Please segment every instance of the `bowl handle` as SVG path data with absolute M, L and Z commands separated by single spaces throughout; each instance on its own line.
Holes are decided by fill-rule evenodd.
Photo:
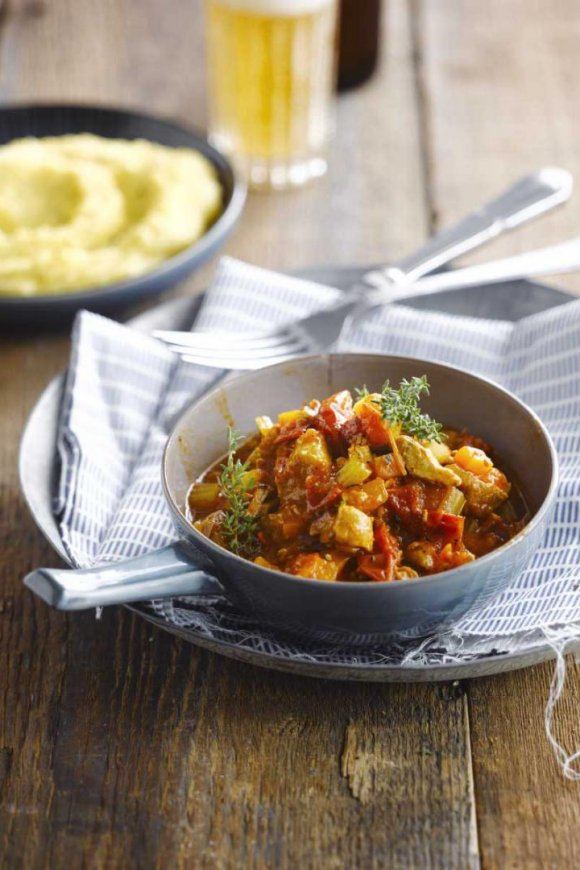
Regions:
M 157 598 L 188 595 L 221 594 L 223 590 L 216 577 L 195 565 L 195 557 L 189 549 L 179 542 L 136 558 L 88 569 L 62 569 L 40 568 L 27 575 L 24 580 L 24 584 L 47 603 L 61 610 L 80 610 L 103 606 Z

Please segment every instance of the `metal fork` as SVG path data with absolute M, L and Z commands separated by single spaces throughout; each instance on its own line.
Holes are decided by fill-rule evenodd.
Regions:
M 235 337 L 230 333 L 155 332 L 155 336 L 163 340 L 186 361 L 222 369 L 239 370 L 255 369 L 281 362 L 299 355 L 329 350 L 339 337 L 347 319 L 356 317 L 376 307 L 392 302 L 439 292 L 542 275 L 555 275 L 580 269 L 580 237 L 562 243 L 511 257 L 428 277 L 409 285 L 394 286 L 390 289 L 369 291 L 363 299 L 355 290 L 345 294 L 340 304 L 278 330 L 260 335 Z
M 207 366 L 235 370 L 260 368 L 302 354 L 326 350 L 336 341 L 347 318 L 370 307 L 403 298 L 494 281 L 567 271 L 580 265 L 580 244 L 576 240 L 546 249 L 419 280 L 419 276 L 566 200 L 571 195 L 572 177 L 567 171 L 552 168 L 542 170 L 522 179 L 486 206 L 430 240 L 417 253 L 381 270 L 375 270 L 365 276 L 364 285 L 344 294 L 335 305 L 285 327 L 259 334 L 240 336 L 223 333 L 157 331 L 153 334 L 186 360 Z

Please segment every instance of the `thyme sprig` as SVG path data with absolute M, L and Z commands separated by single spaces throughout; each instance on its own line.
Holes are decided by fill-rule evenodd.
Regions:
M 429 396 L 429 385 L 426 374 L 421 377 L 413 377 L 409 380 L 403 379 L 400 383 L 398 389 L 393 388 L 387 379 L 383 385 L 379 397 L 375 400 L 381 410 L 382 416 L 392 424 L 398 423 L 406 434 L 413 436 L 420 440 L 432 440 L 438 442 L 442 441 L 442 426 L 426 414 L 421 412 L 419 402 L 422 395 Z M 358 399 L 371 395 L 365 385 L 361 390 L 357 390 Z
M 259 528 L 259 518 L 249 512 L 244 476 L 248 470 L 248 464 L 235 457 L 238 446 L 243 437 L 229 426 L 228 431 L 228 453 L 227 458 L 223 465 L 218 481 L 222 494 L 227 500 L 227 505 L 221 529 L 229 548 L 236 554 L 247 557 L 252 555 L 258 547 L 257 533 Z

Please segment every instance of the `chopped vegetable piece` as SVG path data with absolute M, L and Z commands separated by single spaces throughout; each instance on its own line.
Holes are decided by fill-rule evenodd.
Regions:
M 369 394 L 368 396 L 358 401 L 354 407 L 354 411 L 360 421 L 363 432 L 371 447 L 376 449 L 386 447 L 389 442 L 388 434 L 389 432 L 389 425 L 382 415 L 379 406 L 374 399 L 380 394 Z
M 430 439 L 425 445 L 435 457 L 440 464 L 446 464 L 452 461 L 452 453 L 448 446 L 443 442 L 438 442 Z
M 400 558 L 401 552 L 399 542 L 395 536 L 390 532 L 388 526 L 382 521 L 377 524 L 374 532 L 376 547 L 379 551 L 386 555 L 392 555 L 397 562 Z
M 470 518 L 466 524 L 463 538 L 465 546 L 478 557 L 492 551 L 508 541 L 520 527 L 520 523 L 508 523 L 495 513 L 491 513 L 483 518 Z
M 492 468 L 484 478 L 475 475 L 456 464 L 445 467 L 454 471 L 460 479 L 460 486 L 466 497 L 466 510 L 477 515 L 488 513 L 493 510 L 508 498 L 510 486 L 504 474 L 496 468 Z
M 329 511 L 326 511 L 312 521 L 309 528 L 309 534 L 314 537 L 318 537 L 322 543 L 329 543 L 333 536 L 333 531 L 335 518 L 334 514 Z
M 355 455 L 351 455 L 337 473 L 336 479 L 339 484 L 344 487 L 351 487 L 362 483 L 370 477 L 372 473 L 371 468 L 369 464 L 361 460 Z
M 435 563 L 435 571 L 444 571 L 452 568 L 457 567 L 474 560 L 474 556 L 462 543 L 455 545 L 449 543 L 441 550 Z
M 401 475 L 398 464 L 394 455 L 395 454 L 385 454 L 387 455 L 374 456 L 372 462 L 372 468 L 375 475 L 385 480 L 392 479 Z
M 422 517 L 425 506 L 425 487 L 417 481 L 411 481 L 411 482 L 389 489 L 388 494 L 387 506 L 390 513 L 405 526 L 413 528 L 422 522 Z
M 306 431 L 306 421 L 297 421 L 299 422 L 289 424 L 288 426 L 281 427 L 275 439 L 275 444 L 279 444 L 296 440 Z
M 433 533 L 440 537 L 445 544 L 450 543 L 458 544 L 462 539 L 465 521 L 463 517 L 440 511 L 428 511 L 426 526 Z
M 347 446 L 359 440 L 364 437 L 362 431 L 359 417 L 353 416 L 343 424 L 340 429 L 340 434 L 342 442 Z
M 343 494 L 343 498 L 346 503 L 351 505 L 366 513 L 371 513 L 387 501 L 388 495 L 388 490 L 383 480 L 379 478 L 375 478 L 360 486 L 355 486 L 345 490 Z
M 316 418 L 312 422 L 328 440 L 329 445 L 334 452 L 341 452 L 344 446 L 343 429 L 354 416 L 352 397 L 348 390 L 344 390 L 333 395 L 322 401 Z
M 259 416 L 255 418 L 256 425 L 261 436 L 263 436 L 269 431 L 273 428 L 274 424 L 269 416 L 263 415 L 265 416 Z
M 290 515 L 283 518 L 281 529 L 282 535 L 284 539 L 289 540 L 296 538 L 299 535 L 305 530 L 307 523 L 306 518 Z
M 366 442 L 362 441 L 362 442 L 353 443 L 348 449 L 348 455 L 353 456 L 366 463 L 371 463 L 373 456 L 372 452 L 369 446 Z
M 290 459 L 290 463 L 305 466 L 309 469 L 317 469 L 326 474 L 330 473 L 332 462 L 331 457 L 324 436 L 319 432 L 313 429 L 307 429 L 299 437 L 293 449 Z
M 312 473 L 307 476 L 306 481 L 306 499 L 307 509 L 309 513 L 317 511 L 324 507 L 327 507 L 340 498 L 342 492 L 341 487 L 334 483 L 330 477 L 317 473 Z
M 259 469 L 250 469 L 242 473 L 241 478 L 241 482 L 244 490 L 249 491 L 253 490 L 260 482 L 264 477 L 264 473 Z
M 225 516 L 225 511 L 219 510 L 211 513 L 194 522 L 195 528 L 204 535 L 222 545 L 226 543 L 221 532 L 222 526 Z
M 467 471 L 478 476 L 483 476 L 487 474 L 493 466 L 492 460 L 488 457 L 484 451 L 476 447 L 465 445 L 455 452 L 454 459 L 455 463 Z
M 447 490 L 443 499 L 439 505 L 439 510 L 447 513 L 459 515 L 461 514 L 466 502 L 465 496 L 461 490 L 455 487 L 449 487 Z
M 308 521 L 290 509 L 286 508 L 285 510 L 269 514 L 262 519 L 262 531 L 265 536 L 277 545 L 282 544 L 291 539 L 298 537 L 306 528 Z
M 373 550 L 373 523 L 372 518 L 356 508 L 344 503 L 340 505 L 334 525 L 334 533 L 336 541 L 349 547 L 365 549 L 370 552 Z
M 359 557 L 357 561 L 357 566 L 360 573 L 375 582 L 390 582 L 394 577 L 394 568 L 393 559 L 390 554 L 386 554 L 380 554 L 364 555 Z
M 303 409 L 295 410 L 283 412 L 278 415 L 278 423 L 282 428 L 304 422 L 307 416 L 307 415 Z
M 187 498 L 189 510 L 193 513 L 198 512 L 208 512 L 216 510 L 220 505 L 220 488 L 218 483 L 197 482 L 190 487 Z
M 331 581 L 337 580 L 340 573 L 349 558 L 350 557 L 342 554 L 335 554 L 327 553 L 323 554 L 315 553 L 301 553 L 294 558 L 289 567 L 289 572 L 295 574 L 312 579 Z
M 449 485 L 459 485 L 461 481 L 460 477 L 448 466 L 442 466 L 437 460 L 431 451 L 420 443 L 407 435 L 402 435 L 397 439 L 397 443 L 407 467 L 408 472 L 422 479 Z
M 435 564 L 435 560 L 436 550 L 434 545 L 427 541 L 414 541 L 407 547 L 406 554 L 407 559 L 414 565 L 419 568 L 428 573 L 432 572 Z
M 468 562 L 473 561 L 474 557 L 472 553 L 467 550 L 462 543 L 456 545 L 450 542 L 446 544 L 441 548 L 439 544 L 426 541 L 415 541 L 408 546 L 406 553 L 407 559 L 416 567 L 427 573 L 432 573 L 457 567 Z

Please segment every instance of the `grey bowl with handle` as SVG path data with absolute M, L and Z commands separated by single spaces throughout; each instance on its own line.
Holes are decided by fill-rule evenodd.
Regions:
M 494 596 L 527 564 L 546 528 L 554 504 L 558 479 L 557 458 L 550 436 L 537 416 L 513 395 L 492 382 L 447 365 L 410 358 L 370 354 L 328 354 L 301 358 L 226 380 L 182 412 L 167 441 L 161 474 L 164 490 L 180 541 L 159 551 L 112 566 L 79 571 L 40 569 L 27 576 L 26 584 L 55 607 L 74 609 L 153 598 L 223 591 L 233 603 L 261 621 L 288 632 L 319 641 L 357 645 L 377 643 L 410 630 L 422 634 L 453 621 L 471 607 Z M 253 432 L 255 416 L 265 413 L 273 416 L 310 399 L 365 383 L 372 389 L 388 378 L 393 382 L 425 373 L 431 385 L 431 396 L 423 403 L 429 414 L 451 426 L 465 428 L 491 442 L 522 489 L 533 517 L 526 527 L 511 541 L 490 554 L 458 568 L 434 576 L 390 583 L 333 583 L 311 580 L 259 567 L 218 546 L 193 528 L 184 515 L 185 499 L 189 485 L 226 450 L 228 424 L 243 432 Z

